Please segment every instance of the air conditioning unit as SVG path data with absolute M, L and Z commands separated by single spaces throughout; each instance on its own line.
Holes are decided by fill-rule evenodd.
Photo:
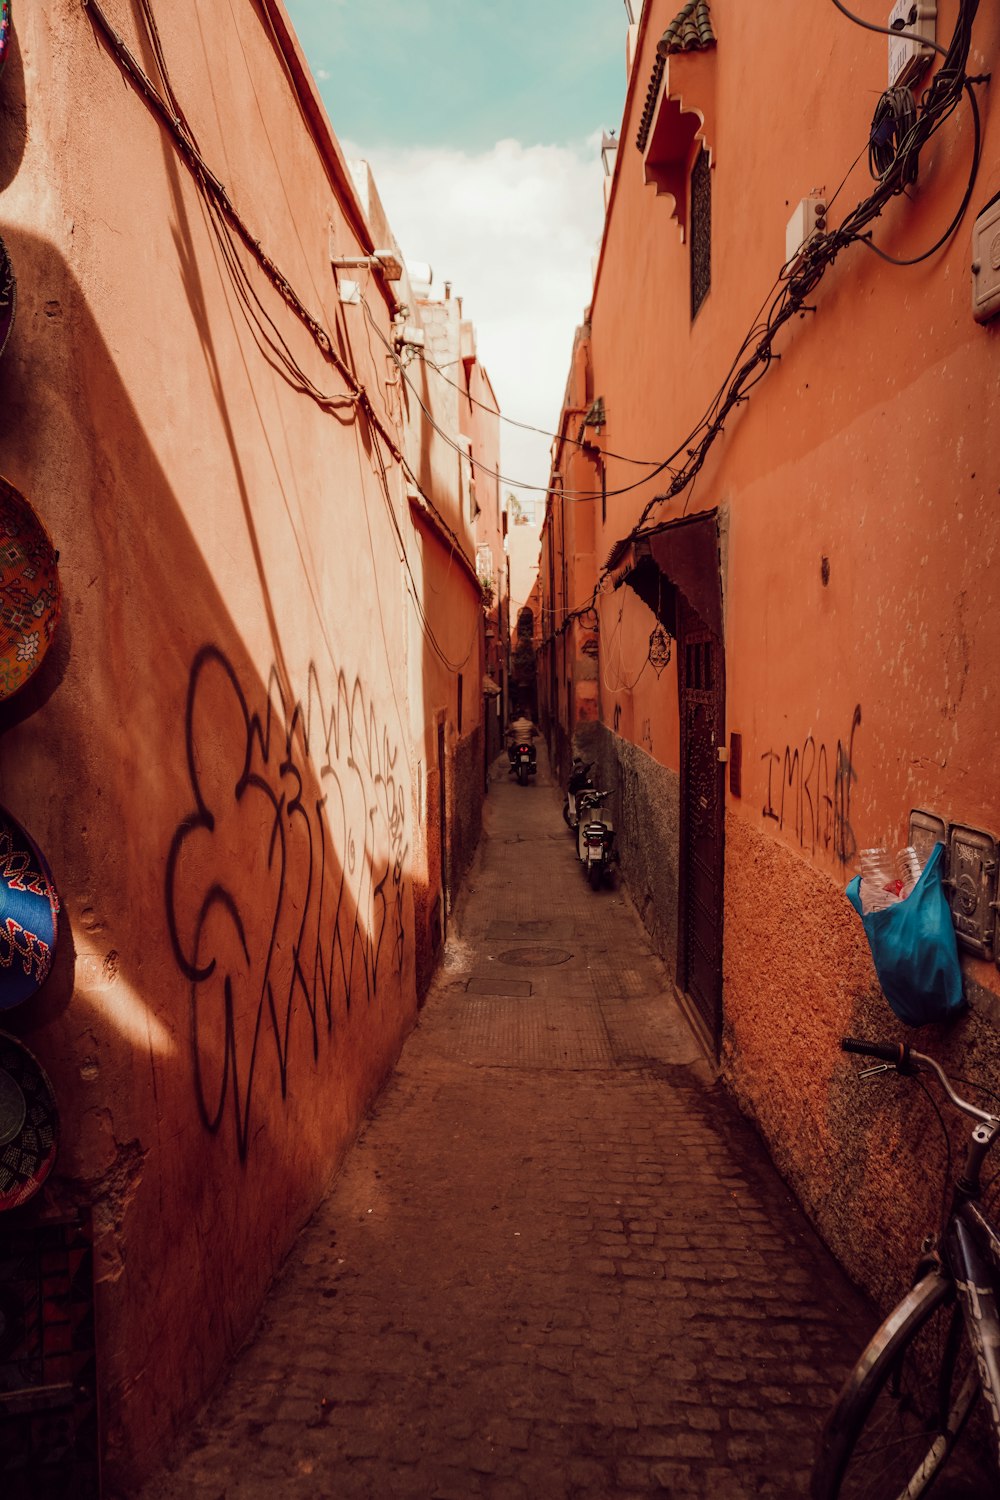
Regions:
M 786 227 L 785 260 L 787 264 L 795 260 L 815 234 L 825 230 L 827 206 L 825 199 L 815 194 L 801 200 L 796 207 Z
M 911 34 L 890 37 L 888 48 L 888 84 L 889 88 L 909 86 L 922 72 L 934 53 L 933 43 L 936 39 L 936 0 L 895 0 L 887 24 L 891 30 Z

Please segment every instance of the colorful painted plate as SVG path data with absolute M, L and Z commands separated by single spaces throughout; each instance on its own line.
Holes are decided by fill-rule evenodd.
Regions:
M 0 700 L 9 697 L 21 687 L 40 665 L 55 632 L 61 610 L 61 590 L 57 566 L 57 554 L 46 531 L 31 506 L 17 490 L 0 476 Z
M 59 1127 L 58 1113 L 51 1085 L 41 1066 L 25 1046 L 8 1034 L 0 1032 L 0 1211 L 17 1208 L 36 1193 L 50 1173 L 57 1154 Z
M 57 938 L 59 902 L 53 879 L 44 855 L 26 832 L 6 810 L 0 807 L 0 1011 L 16 1006 L 34 994 L 50 973 Z
M 5 244 L 0 239 L 0 354 L 2 354 L 7 342 L 13 325 L 16 307 L 16 283 L 11 262 Z
M 0 0 L 0 72 L 2 72 L 7 53 L 11 30 L 11 7 L 10 0 Z

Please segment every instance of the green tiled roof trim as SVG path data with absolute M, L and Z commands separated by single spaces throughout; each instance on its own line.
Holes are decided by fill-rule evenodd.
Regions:
M 636 141 L 637 148 L 641 151 L 645 150 L 653 120 L 656 103 L 665 66 L 664 56 L 657 55 L 654 61 L 653 67 Z
M 665 31 L 657 46 L 658 56 L 664 57 L 676 52 L 705 49 L 716 42 L 707 0 L 689 0 Z
M 716 40 L 707 0 L 689 0 L 667 28 L 658 44 L 636 140 L 636 146 L 641 151 L 645 151 L 652 125 L 666 59 L 670 54 L 685 51 L 703 50 L 715 44 Z

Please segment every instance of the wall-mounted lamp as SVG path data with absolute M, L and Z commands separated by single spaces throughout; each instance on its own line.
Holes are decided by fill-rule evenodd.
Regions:
M 615 162 L 619 143 L 614 130 L 602 133 L 601 158 L 605 176 L 610 178 L 613 174 Z
M 629 25 L 634 25 L 636 22 L 636 13 L 635 15 L 636 6 L 633 0 L 624 0 L 625 8 L 627 14 Z M 640 10 L 641 8 L 641 0 L 640 1 Z
M 334 269 L 357 269 L 364 268 L 381 271 L 387 281 L 396 282 L 402 279 L 403 270 L 401 262 L 393 250 L 382 249 L 365 256 L 331 256 L 331 264 Z
M 604 401 L 603 397 L 598 397 L 591 404 L 583 419 L 583 427 L 593 427 L 600 433 L 607 421 Z

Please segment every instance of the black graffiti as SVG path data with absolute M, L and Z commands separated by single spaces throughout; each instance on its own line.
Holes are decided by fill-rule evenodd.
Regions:
M 800 747 L 787 745 L 781 754 L 770 748 L 760 758 L 767 764 L 767 792 L 762 814 L 784 828 L 790 824 L 804 849 L 833 854 L 842 865 L 848 862 L 856 855 L 857 845 L 851 822 L 852 790 L 857 780 L 854 758 L 855 735 L 862 721 L 861 707 L 855 706 L 847 745 L 838 739 L 835 753 L 831 755 L 825 743 L 817 743 L 812 735 L 807 736 Z
M 305 697 L 289 707 L 272 668 L 262 709 L 251 709 L 234 666 L 222 651 L 210 644 L 199 651 L 190 669 L 184 735 L 193 806 L 177 826 L 168 855 L 165 886 L 167 922 L 176 963 L 190 983 L 190 1040 L 196 1100 L 205 1128 L 218 1132 L 230 1100 L 241 1160 L 251 1146 L 254 1087 L 263 1047 L 269 1045 L 277 1066 L 282 1101 L 289 1096 L 294 1061 L 306 1050 L 317 1064 L 323 1040 L 348 1023 L 354 1003 L 376 1001 L 389 977 L 402 973 L 405 945 L 406 789 L 397 766 L 400 751 L 378 719 L 360 682 L 339 673 L 327 708 L 316 668 L 310 664 Z

